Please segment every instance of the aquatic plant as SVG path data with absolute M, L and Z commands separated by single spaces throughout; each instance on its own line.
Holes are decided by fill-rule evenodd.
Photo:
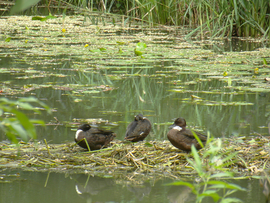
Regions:
M 81 13 L 85 16 L 91 18 L 94 23 L 98 21 L 92 18 L 103 18 L 105 16 L 95 15 L 102 13 L 113 17 L 113 25 L 115 21 L 114 17 L 123 17 L 123 24 L 127 24 L 127 20 L 130 23 L 135 20 L 139 20 L 146 23 L 150 27 L 154 26 L 158 24 L 163 25 L 172 25 L 179 29 L 179 25 L 190 26 L 193 30 L 186 36 L 189 37 L 196 36 L 202 38 L 209 37 L 213 38 L 220 37 L 227 37 L 231 38 L 232 36 L 245 37 L 261 37 L 264 39 L 269 39 L 270 33 L 270 18 L 269 14 L 270 6 L 268 0 L 263 0 L 259 1 L 255 0 L 249 0 L 231 1 L 223 0 L 219 1 L 197 0 L 190 0 L 186 1 L 176 0 L 177 1 L 166 0 L 162 2 L 156 1 L 149 1 L 145 0 L 137 1 L 102 1 L 102 3 L 86 0 L 60 0 L 56 5 L 52 6 L 53 2 L 49 1 L 42 1 L 38 4 L 45 4 L 50 14 L 50 7 L 62 8 L 65 12 L 67 8 Z M 25 3 L 16 3 L 14 7 L 11 9 L 12 13 L 18 12 L 24 10 L 30 6 L 36 4 L 40 0 L 30 0 Z
M 37 99 L 33 97 L 26 98 L 21 98 L 16 101 L 13 101 L 6 98 L 0 98 L 0 128 L 6 135 L 8 139 L 15 143 L 18 143 L 18 137 L 24 141 L 28 141 L 31 138 L 35 139 L 36 135 L 35 124 L 45 125 L 42 120 L 33 119 L 29 119 L 27 115 L 23 112 L 24 110 L 31 111 L 36 113 L 40 113 L 40 108 L 31 105 L 30 103 L 34 103 L 39 104 L 42 108 L 48 112 L 50 112 L 50 108 L 42 102 Z
M 230 183 L 225 179 L 233 178 L 234 176 L 233 172 L 228 171 L 228 167 L 235 162 L 233 160 L 239 152 L 234 152 L 234 149 L 229 147 L 225 150 L 220 139 L 213 140 L 213 138 L 209 138 L 209 134 L 206 149 L 202 153 L 202 157 L 193 145 L 192 147 L 191 154 L 193 159 L 186 157 L 189 164 L 198 174 L 198 178 L 192 183 L 184 181 L 177 181 L 168 185 L 183 185 L 189 187 L 196 196 L 196 202 L 201 202 L 206 197 L 210 197 L 216 202 L 223 202 L 221 203 L 230 202 L 242 202 L 239 199 L 231 197 L 231 193 L 232 194 L 237 191 L 245 191 L 245 189 L 235 184 Z M 224 191 L 222 195 L 220 194 L 221 190 Z

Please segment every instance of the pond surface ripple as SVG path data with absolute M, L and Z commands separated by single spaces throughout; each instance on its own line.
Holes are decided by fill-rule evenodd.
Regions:
M 38 139 L 46 139 L 54 143 L 60 143 L 74 139 L 74 131 L 79 123 L 87 122 L 113 130 L 117 133 L 117 139 L 123 140 L 127 124 L 132 121 L 135 114 L 142 113 L 149 118 L 153 125 L 153 129 L 148 139 L 165 140 L 169 126 L 176 117 L 185 117 L 188 125 L 197 130 L 208 131 L 215 137 L 243 136 L 256 135 L 268 135 L 270 86 L 263 80 L 269 76 L 270 69 L 263 65 L 263 61 L 269 60 L 269 48 L 257 49 L 252 52 L 224 52 L 220 54 L 207 50 L 202 49 L 203 45 L 197 45 L 184 41 L 182 37 L 169 34 L 171 32 L 145 31 L 118 35 L 114 35 L 120 27 L 104 26 L 99 27 L 88 24 L 82 24 L 83 19 L 68 17 L 64 26 L 67 31 L 62 33 L 62 24 L 57 23 L 59 19 L 49 20 L 45 22 L 31 21 L 31 17 L 11 17 L 0 19 L 6 29 L 6 35 L 12 36 L 10 42 L 1 41 L 0 64 L 1 95 L 13 99 L 20 97 L 34 96 L 43 101 L 55 110 L 52 115 L 29 115 L 29 117 L 42 118 L 48 125 L 45 130 L 38 126 Z M 146 53 L 141 57 L 134 55 L 134 49 L 138 41 L 145 41 L 147 45 Z M 257 66 L 259 73 L 253 71 Z M 5 139 L 4 135 L 0 136 Z

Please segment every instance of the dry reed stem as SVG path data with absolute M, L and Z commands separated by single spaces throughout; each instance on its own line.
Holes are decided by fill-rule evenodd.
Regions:
M 117 140 L 112 142 L 112 145 L 108 148 L 100 150 L 87 152 L 83 149 L 71 143 L 63 144 L 54 144 L 48 145 L 41 143 L 35 143 L 21 144 L 19 148 L 20 155 L 17 154 L 18 147 L 15 145 L 11 145 L 0 143 L 0 168 L 16 168 L 27 169 L 36 168 L 40 169 L 62 171 L 72 170 L 95 173 L 96 171 L 104 173 L 117 174 L 125 172 L 129 172 L 153 174 L 160 174 L 171 177 L 196 174 L 196 172 L 187 161 L 186 158 L 192 159 L 191 155 L 175 148 L 167 141 L 152 141 L 146 145 L 145 142 L 131 143 L 125 143 Z M 269 144 L 269 139 L 265 137 L 241 138 L 223 138 L 223 146 L 219 153 L 225 157 L 229 154 L 238 151 L 238 154 L 230 160 L 231 162 L 225 169 L 236 172 L 242 175 L 248 175 L 261 172 L 265 169 L 270 167 L 269 160 L 269 155 L 270 151 Z M 207 148 L 198 151 L 201 157 Z M 203 160 L 203 163 L 208 163 L 208 160 Z

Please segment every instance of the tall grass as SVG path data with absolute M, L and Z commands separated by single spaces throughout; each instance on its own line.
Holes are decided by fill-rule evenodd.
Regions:
M 270 35 L 270 4 L 269 0 L 193 0 L 110 0 L 62 0 L 58 1 L 52 0 L 42 0 L 39 5 L 47 4 L 48 10 L 53 7 L 63 8 L 63 6 L 74 9 L 82 9 L 87 8 L 89 11 L 94 12 L 110 14 L 118 14 L 123 15 L 129 19 L 138 19 L 143 22 L 147 22 L 151 27 L 157 24 L 162 25 L 169 25 L 180 26 L 187 25 L 194 29 L 187 37 L 191 37 L 194 36 L 202 38 L 209 37 L 213 38 L 218 37 L 227 37 L 231 38 L 232 36 L 245 37 L 260 37 L 264 39 L 269 39 Z
M 261 37 L 266 39 L 270 37 L 269 26 L 270 28 L 270 4 L 269 0 L 222 0 L 218 1 L 214 0 L 124 0 L 112 1 L 104 0 L 100 1 L 88 0 L 63 0 L 60 2 L 72 3 L 79 7 L 85 7 L 85 4 L 92 11 L 94 10 L 105 13 L 117 13 L 132 18 L 140 19 L 145 22 L 148 22 L 149 26 L 154 26 L 155 24 L 181 26 L 186 25 L 195 29 L 188 35 L 188 37 L 195 36 L 203 38 L 208 37 L 230 37 L 234 36 L 243 37 Z
M 196 35 L 202 38 L 211 36 L 212 37 L 230 37 L 234 36 L 251 37 L 269 37 L 270 17 L 270 4 L 268 0 L 242 0 L 238 1 L 234 0 L 229 1 L 225 0 L 216 1 L 214 0 L 174 0 L 154 1 L 143 0 L 139 1 L 131 1 L 131 8 L 137 8 L 139 16 L 135 16 L 149 22 L 168 25 L 188 25 L 196 29 L 189 36 Z

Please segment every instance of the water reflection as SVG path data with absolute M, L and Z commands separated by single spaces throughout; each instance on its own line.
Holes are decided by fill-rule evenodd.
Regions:
M 204 45 L 203 47 L 206 49 L 211 49 L 217 52 L 223 53 L 224 52 L 234 52 L 249 51 L 253 51 L 259 48 L 264 47 L 269 47 L 269 45 L 267 43 L 261 42 L 252 41 L 244 40 L 240 38 L 233 38 L 230 40 L 223 40 L 220 44 L 220 45 L 217 43 L 210 45 Z
M 188 187 L 182 186 L 165 186 L 169 183 L 176 181 L 167 178 L 152 180 L 149 183 L 149 180 L 143 181 L 140 177 L 140 181 L 137 181 L 120 178 L 115 179 L 112 177 L 102 177 L 98 175 L 90 174 L 77 174 L 46 172 L 29 172 L 17 170 L 1 170 L 0 175 L 1 179 L 0 184 L 0 202 L 10 202 L 31 203 L 38 202 L 42 203 L 49 202 L 56 202 L 60 203 L 73 202 L 83 203 L 94 202 L 137 202 L 148 203 L 153 202 L 186 203 L 196 202 L 196 197 Z M 241 180 L 229 180 L 227 181 L 249 189 L 245 192 L 241 191 L 233 193 L 232 197 L 238 198 L 247 203 L 251 203 L 255 202 L 260 203 L 264 203 L 269 202 L 269 182 L 264 180 L 252 179 L 245 179 Z M 210 203 L 214 201 L 210 198 L 208 198 L 203 200 L 204 203 Z M 218 195 L 222 196 L 222 192 Z
M 102 178 L 94 176 L 81 174 L 76 178 L 75 179 L 72 175 L 72 179 L 76 182 L 75 186 L 75 190 L 80 197 L 86 200 L 86 202 L 90 202 L 103 201 L 107 202 L 111 201 L 115 198 L 114 197 L 110 195 L 108 195 L 108 190 L 110 190 L 115 187 L 115 183 L 113 179 L 111 178 Z
M 141 113 L 149 118 L 153 125 L 152 132 L 147 139 L 156 139 L 161 140 L 166 139 L 169 124 L 181 115 L 188 121 L 187 125 L 210 132 L 214 137 L 253 135 L 269 135 L 267 126 L 270 120 L 268 102 L 270 98 L 270 94 L 266 94 L 238 91 L 228 88 L 227 82 L 216 78 L 209 79 L 207 75 L 203 75 L 196 72 L 179 71 L 176 67 L 187 66 L 180 55 L 176 60 L 163 59 L 142 63 L 138 61 L 128 65 L 125 60 L 115 58 L 110 61 L 98 58 L 89 61 L 86 66 L 77 56 L 63 56 L 56 56 L 47 68 L 43 66 L 43 57 L 35 59 L 39 65 L 30 66 L 33 70 L 29 71 L 29 64 L 21 62 L 16 64 L 20 68 L 8 73 L 0 74 L 0 80 L 5 82 L 3 89 L 12 87 L 17 90 L 6 96 L 11 99 L 22 96 L 35 96 L 54 109 L 54 113 L 50 115 L 30 115 L 34 119 L 43 119 L 46 123 L 55 122 L 55 116 L 62 126 L 49 126 L 45 129 L 38 129 L 38 139 L 45 139 L 50 140 L 54 143 L 62 143 L 69 140 L 73 140 L 74 133 L 66 124 L 77 119 L 100 118 L 109 122 L 97 124 L 108 128 L 117 133 L 117 139 L 123 140 L 127 126 L 133 119 L 134 115 Z M 208 101 L 207 105 L 195 102 L 190 97 L 195 94 L 204 101 Z M 5 60 L 1 57 L 0 66 L 13 69 L 14 63 L 4 64 Z M 238 105 L 237 102 L 249 103 L 254 105 Z M 5 139 L 5 135 L 1 135 L 0 139 Z M 40 70 L 45 77 L 40 75 Z M 33 78 L 33 74 L 38 75 Z
M 262 192 L 265 197 L 266 197 L 266 203 L 270 203 L 270 181 L 268 176 L 266 176 L 261 179 L 259 181 L 261 188 L 263 188 L 263 191 Z
M 170 203 L 182 203 L 195 202 L 196 199 L 194 194 L 192 192 L 190 188 L 186 186 L 171 186 L 171 187 L 168 192 L 168 199 Z
M 149 196 L 149 195 L 151 191 L 151 186 L 149 182 L 145 182 L 145 183 L 138 185 L 140 184 L 127 184 L 126 186 L 128 191 L 132 192 L 134 197 L 140 201 L 141 201 L 145 198 L 143 197 Z
M 127 125 L 133 120 L 133 116 L 138 113 L 142 113 L 149 118 L 153 125 L 152 135 L 156 136 L 147 139 L 157 139 L 161 140 L 166 139 L 166 135 L 168 131 L 168 122 L 173 122 L 174 119 L 180 116 L 185 117 L 188 122 L 187 124 L 204 130 L 208 130 L 216 137 L 246 135 L 257 133 L 264 135 L 268 135 L 267 123 L 269 122 L 268 107 L 268 102 L 270 98 L 270 93 L 263 96 L 258 93 L 230 93 L 229 89 L 224 87 L 224 82 L 217 80 L 205 81 L 194 84 L 183 85 L 186 91 L 182 92 L 173 92 L 169 91 L 177 86 L 171 82 L 177 80 L 184 84 L 187 82 L 206 78 L 204 76 L 193 74 L 188 74 L 172 75 L 171 77 L 155 78 L 146 76 L 154 73 L 152 68 L 142 70 L 141 74 L 145 76 L 127 78 L 122 80 L 116 81 L 111 85 L 108 81 L 100 79 L 100 74 L 91 73 L 86 75 L 72 71 L 66 71 L 65 74 L 74 76 L 61 79 L 57 78 L 53 79 L 54 84 L 60 83 L 59 89 L 52 86 L 35 88 L 31 91 L 24 94 L 24 96 L 34 95 L 48 105 L 56 110 L 52 115 L 34 115 L 33 118 L 39 119 L 43 119 L 47 122 L 55 122 L 54 116 L 65 126 L 64 122 L 72 122 L 77 118 L 99 118 L 113 122 L 118 126 L 111 126 L 111 130 L 117 133 L 117 139 L 123 139 Z M 66 140 L 73 140 L 74 132 L 70 128 L 62 127 L 48 126 L 45 131 L 43 129 L 39 130 L 38 139 L 46 138 L 54 143 L 61 143 Z M 253 105 L 215 105 L 201 105 L 191 101 L 187 102 L 196 91 L 198 96 L 205 100 L 217 102 L 233 102 L 242 101 L 255 104 Z M 25 84 L 48 84 L 48 78 L 41 78 L 21 80 L 16 80 L 11 76 L 10 80 L 14 82 L 19 86 Z M 108 85 L 114 88 L 110 91 L 102 91 L 98 90 L 97 93 L 83 93 L 83 91 L 89 91 L 97 81 L 103 81 L 103 85 Z M 209 94 L 202 92 L 207 91 L 211 88 L 225 93 Z M 75 85 L 82 84 L 79 93 L 75 87 Z M 69 84 L 69 88 L 64 89 L 63 84 Z M 5 75 L 0 77 L 1 80 L 7 79 Z M 141 68 L 134 68 L 134 73 Z M 107 74 L 112 74 L 108 70 Z M 88 79 L 93 77 L 93 81 Z

